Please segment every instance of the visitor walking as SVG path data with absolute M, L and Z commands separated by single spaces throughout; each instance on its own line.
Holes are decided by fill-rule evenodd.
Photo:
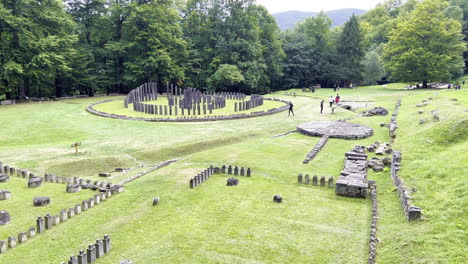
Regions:
M 289 102 L 289 109 L 288 116 L 290 116 L 291 112 L 294 117 L 293 106 L 292 102 Z
M 321 114 L 323 114 L 324 102 L 324 100 L 322 100 L 320 104 L 321 112 L 320 110 Z
M 334 106 L 333 105 L 333 101 L 334 102 L 333 96 L 330 96 L 329 101 L 330 107 Z
M 336 102 L 337 106 L 340 100 L 340 97 L 338 93 L 335 99 L 335 104 Z

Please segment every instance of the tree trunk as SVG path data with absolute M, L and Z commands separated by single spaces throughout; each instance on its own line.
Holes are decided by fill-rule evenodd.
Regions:
M 424 80 L 423 81 L 423 87 L 421 88 L 428 88 L 427 82 L 428 83 L 427 79 L 426 79 Z
M 62 82 L 58 73 L 57 74 L 55 78 L 55 96 L 58 97 L 63 97 L 63 87 Z

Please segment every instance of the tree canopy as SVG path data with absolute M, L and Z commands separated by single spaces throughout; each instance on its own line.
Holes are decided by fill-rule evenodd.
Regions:
M 144 82 L 151 81 L 162 83 L 170 82 L 185 87 L 195 87 L 202 90 L 223 90 L 250 93 L 265 93 L 269 91 L 318 85 L 325 87 L 383 83 L 387 80 L 409 82 L 450 81 L 460 75 L 468 62 L 466 43 L 468 39 L 468 0 L 387 0 L 360 17 L 352 16 L 343 26 L 333 27 L 329 17 L 324 12 L 297 24 L 294 29 L 281 32 L 275 20 L 264 7 L 251 0 L 225 1 L 221 0 L 63 0 L 33 1 L 29 0 L 0 0 L 0 97 L 16 98 L 104 93 L 125 93 Z

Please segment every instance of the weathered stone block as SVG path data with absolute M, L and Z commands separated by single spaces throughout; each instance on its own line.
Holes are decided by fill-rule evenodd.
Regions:
M 3 253 L 5 253 L 7 250 L 7 242 L 5 241 L 0 241 L 0 254 Z
M 101 239 L 97 239 L 96 242 L 95 246 L 96 250 L 96 258 L 99 258 L 103 256 L 104 255 L 103 242 Z
M 273 196 L 273 201 L 277 203 L 282 203 L 283 199 L 279 194 L 277 194 Z
M 82 212 L 81 207 L 81 206 L 80 204 L 76 204 L 74 207 L 74 214 L 77 215 L 81 214 L 81 210 Z
M 153 200 L 153 204 L 152 202 L 153 206 L 154 206 L 159 204 L 160 198 L 161 197 L 154 197 Z
M 9 180 L 9 175 L 5 174 L 0 174 L 0 181 L 1 183 L 6 182 L 10 181 Z
M 0 200 L 6 200 L 11 198 L 11 192 L 7 190 L 0 190 Z
M 13 248 L 16 247 L 17 241 L 18 240 L 14 237 L 8 237 L 8 246 L 9 248 Z
M 63 222 L 69 219 L 68 218 L 67 210 L 63 209 L 60 211 L 60 222 Z
M 10 223 L 11 220 L 10 217 L 9 213 L 5 211 L 0 211 L 0 226 L 6 225 Z
M 33 177 L 28 180 L 28 186 L 29 188 L 33 188 L 40 187 L 42 184 L 42 178 L 37 177 Z
M 70 185 L 67 185 L 66 190 L 67 193 L 75 193 L 81 191 L 81 185 L 79 184 L 74 184 Z
M 35 197 L 33 200 L 33 205 L 37 207 L 44 206 L 46 206 L 50 204 L 50 198 L 48 197 Z
M 34 227 L 30 227 L 32 228 L 29 228 L 27 232 L 27 236 L 30 238 L 34 237 L 36 234 L 36 229 Z
M 40 215 L 36 221 L 37 232 L 40 233 L 44 232 L 45 230 L 45 225 L 44 220 Z
M 47 229 L 51 229 L 53 225 L 52 216 L 50 214 L 46 214 L 44 218 L 45 218 L 45 228 Z
M 18 237 L 18 243 L 22 243 L 26 242 L 28 237 L 27 236 L 26 232 L 23 232 L 19 234 Z
M 227 182 L 227 186 L 237 186 L 239 184 L 239 180 L 235 178 L 228 178 Z

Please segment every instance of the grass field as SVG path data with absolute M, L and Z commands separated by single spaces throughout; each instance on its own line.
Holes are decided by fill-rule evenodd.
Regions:
M 370 200 L 339 197 L 334 194 L 334 189 L 297 184 L 297 173 L 337 177 L 342 169 L 344 153 L 356 145 L 367 145 L 377 140 L 388 141 L 388 129 L 378 124 L 389 122 L 390 117 L 358 117 L 350 121 L 374 127 L 374 137 L 358 141 L 331 139 L 315 159 L 305 166 L 302 161 L 319 139 L 294 133 L 281 137 L 271 137 L 292 130 L 299 123 L 316 120 L 336 120 L 356 116 L 363 108 L 355 113 L 338 108 L 333 115 L 327 105 L 324 114 L 320 114 L 319 102 L 335 94 L 332 89 L 319 89 L 315 94 L 296 91 L 297 97 L 287 96 L 280 92 L 268 96 L 292 101 L 295 106 L 295 117 L 283 113 L 251 119 L 197 123 L 156 123 L 110 119 L 87 114 L 85 107 L 104 98 L 94 98 L 4 106 L 0 106 L 0 161 L 39 173 L 48 172 L 63 176 L 75 176 L 97 180 L 98 172 L 111 172 L 118 167 L 145 166 L 111 180 L 118 182 L 165 160 L 181 158 L 178 162 L 142 177 L 125 185 L 125 192 L 74 218 L 0 255 L 0 263 L 60 263 L 105 234 L 111 235 L 113 249 L 96 263 L 118 263 L 126 258 L 139 263 L 366 263 L 371 212 Z M 394 85 L 385 89 L 380 86 L 339 90 L 342 100 L 368 100 L 393 112 L 397 98 L 401 98 L 403 103 L 398 118 L 397 138 L 393 147 L 403 152 L 401 176 L 409 186 L 418 190 L 412 195 L 415 204 L 423 208 L 424 220 L 410 223 L 406 221 L 398 198 L 388 172 L 369 173 L 369 178 L 377 181 L 379 202 L 377 263 L 464 263 L 468 256 L 463 249 L 467 247 L 467 168 L 468 91 L 405 91 Z M 60 209 L 70 207 L 85 198 L 90 198 L 93 192 L 85 190 L 75 194 L 65 193 L 65 185 L 48 183 L 36 189 L 27 190 L 26 180 L 13 177 L 9 182 L 0 184 L 0 188 L 11 190 L 13 199 L 0 202 L 0 209 L 11 212 L 12 224 L 0 227 L 0 240 L 27 230 L 38 215 L 49 213 L 57 214 Z M 236 187 L 225 187 L 227 175 L 215 175 L 196 189 L 189 189 L 188 180 L 208 166 L 223 164 L 237 165 L 253 168 L 253 177 L 239 177 L 240 185 Z M 52 203 L 49 207 L 32 208 L 32 198 L 35 194 L 51 196 Z M 433 98 L 419 115 L 416 105 L 429 97 Z M 276 204 L 271 201 L 274 194 L 282 194 L 285 203 Z M 81 141 L 80 154 L 75 154 L 70 144 Z M 154 208 L 151 203 L 154 196 L 162 197 L 160 204 Z M 431 110 L 438 110 L 441 121 L 432 119 Z M 419 118 L 427 121 L 419 126 Z

